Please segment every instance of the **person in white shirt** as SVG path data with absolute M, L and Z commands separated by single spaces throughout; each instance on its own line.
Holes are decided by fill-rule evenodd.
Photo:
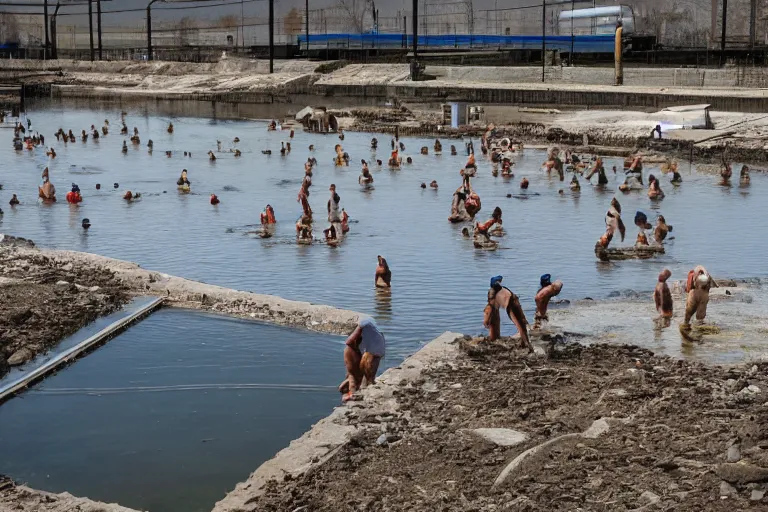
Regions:
M 376 325 L 373 319 L 367 316 L 363 316 L 358 321 L 358 325 L 348 338 L 345 345 L 344 358 L 347 376 L 338 388 L 342 395 L 342 401 L 346 402 L 353 398 L 354 393 L 362 386 L 364 378 L 368 386 L 375 383 L 375 378 L 379 365 L 385 354 L 385 338 Z

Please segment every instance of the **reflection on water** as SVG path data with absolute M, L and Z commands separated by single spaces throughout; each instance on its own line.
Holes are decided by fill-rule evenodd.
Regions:
M 162 512 L 208 512 L 233 486 L 328 412 L 340 400 L 336 387 L 344 375 L 341 358 L 343 338 L 185 311 L 161 310 L 124 332 L 103 347 L 0 407 L 0 473 L 43 490 L 71 493 L 138 509 Z
M 473 183 L 483 201 L 482 220 L 498 205 L 503 209 L 506 234 L 496 252 L 478 251 L 446 220 L 465 156 L 420 156 L 417 149 L 433 142 L 418 138 L 403 139 L 414 162 L 397 172 L 371 164 L 376 190 L 363 192 L 357 182 L 361 160 L 385 159 L 390 151 L 387 137 L 379 134 L 380 151 L 370 151 L 371 134 L 347 133 L 343 145 L 353 164 L 339 169 L 331 165 L 337 136 L 296 133 L 291 154 L 280 156 L 280 143 L 288 140 L 288 132 L 268 132 L 264 122 L 222 119 L 243 114 L 233 107 L 200 105 L 197 114 L 216 118 L 180 117 L 154 106 L 76 108 L 44 103 L 30 113 L 34 128 L 41 128 L 59 155 L 50 163 L 43 152 L 12 152 L 8 130 L 0 147 L 4 167 L 0 205 L 16 192 L 24 204 L 7 210 L 0 223 L 0 231 L 28 237 L 45 246 L 94 252 L 140 263 L 143 267 L 226 286 L 352 309 L 377 315 L 390 343 L 390 364 L 447 329 L 475 334 L 482 331 L 482 313 L 489 277 L 502 273 L 506 284 L 518 294 L 531 317 L 540 274 L 549 273 L 565 282 L 562 298 L 603 298 L 617 289 L 652 290 L 661 267 L 671 268 L 674 279 L 681 279 L 694 264 L 703 264 L 716 276 L 764 276 L 768 238 L 762 236 L 768 223 L 768 202 L 762 200 L 766 177 L 756 172 L 748 189 L 717 186 L 718 176 L 697 173 L 682 163 L 683 185 L 673 188 L 667 175 L 660 178 L 667 198 L 653 203 L 643 193 L 619 194 L 628 226 L 626 245 L 634 242 L 636 231 L 631 221 L 636 210 L 644 209 L 652 223 L 659 212 L 675 227 L 666 255 L 658 259 L 602 264 L 596 262 L 592 247 L 604 228 L 603 217 L 620 179 L 609 170 L 622 159 L 606 159 L 610 192 L 597 190 L 582 178 L 580 192 L 574 196 L 564 182 L 539 170 L 545 153 L 527 149 L 516 164 L 514 179 L 493 178 L 489 163 L 478 158 L 479 172 Z M 348 239 L 337 249 L 323 244 L 296 246 L 294 224 L 301 211 L 296 195 L 307 157 L 318 158 L 310 199 L 317 218 L 314 236 L 322 236 L 329 184 L 334 183 L 353 222 Z M 95 143 L 58 144 L 51 135 L 59 126 L 76 131 L 109 118 L 113 133 Z M 123 138 L 118 133 L 120 109 L 128 110 L 127 125 L 139 129 L 142 140 L 154 139 L 155 153 L 130 145 L 127 156 L 120 153 Z M 63 201 L 51 206 L 38 206 L 35 197 L 41 170 L 48 163 Z M 384 255 L 393 267 L 393 289 L 385 301 L 372 286 L 377 254 Z M 250 234 L 267 202 L 275 208 L 278 221 L 273 238 L 266 239 Z M 79 207 L 69 207 L 62 198 L 72 181 L 79 184 L 85 200 Z M 193 194 L 178 194 L 175 182 L 183 168 L 188 168 Z M 143 193 L 142 200 L 127 204 L 120 196 L 128 189 Z M 215 163 L 208 162 L 206 151 L 214 150 L 219 139 L 223 151 Z M 524 175 L 532 182 L 526 196 L 520 196 L 519 181 Z M 84 216 L 94 224 L 86 236 L 78 226 Z M 439 190 L 421 190 L 420 183 L 438 180 Z M 239 136 L 240 159 L 228 153 Z M 216 193 L 222 203 L 212 208 L 207 198 Z M 286 107 L 277 106 L 266 115 L 278 116 Z M 165 131 L 171 119 L 176 129 L 171 136 Z M 194 158 L 183 158 L 182 151 L 193 151 Z M 661 174 L 648 163 L 646 173 Z M 84 168 L 101 174 L 77 174 Z M 514 330 L 504 322 L 504 335 Z M 649 343 L 655 334 L 647 329 Z

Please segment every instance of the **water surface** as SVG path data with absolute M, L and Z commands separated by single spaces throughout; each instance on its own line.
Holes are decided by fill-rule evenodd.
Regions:
M 75 494 L 152 512 L 208 512 L 234 485 L 330 411 L 338 401 L 336 387 L 343 377 L 338 364 L 343 338 L 183 310 L 163 309 L 133 326 L 101 348 L 0 407 L 0 472 L 38 489 Z

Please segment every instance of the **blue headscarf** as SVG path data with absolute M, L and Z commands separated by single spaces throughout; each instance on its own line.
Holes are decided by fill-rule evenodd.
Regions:
M 540 277 L 540 282 L 541 288 L 543 288 L 550 285 L 551 283 L 551 274 L 545 274 Z
M 497 276 L 495 276 L 490 279 L 490 287 L 494 289 L 495 285 L 500 284 L 504 278 L 500 275 Z

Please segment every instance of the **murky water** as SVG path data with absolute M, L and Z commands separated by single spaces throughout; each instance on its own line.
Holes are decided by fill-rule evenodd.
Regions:
M 604 229 L 603 217 L 614 192 L 599 192 L 585 183 L 578 195 L 540 170 L 544 152 L 527 149 L 518 162 L 514 180 L 491 177 L 490 164 L 482 160 L 474 185 L 483 200 L 483 220 L 497 204 L 503 209 L 506 235 L 498 252 L 476 251 L 446 219 L 465 157 L 446 154 L 421 156 L 417 150 L 432 141 L 405 137 L 406 151 L 415 161 L 398 172 L 372 166 L 376 189 L 363 192 L 357 183 L 360 159 L 388 158 L 388 136 L 378 134 L 381 148 L 375 155 L 369 148 L 370 134 L 348 133 L 343 145 L 353 158 L 351 167 L 335 168 L 331 162 L 338 137 L 296 133 L 291 154 L 280 157 L 280 141 L 288 141 L 288 132 L 267 132 L 265 122 L 151 115 L 151 107 L 127 107 L 127 125 L 141 130 L 142 146 L 120 154 L 119 106 L 65 107 L 55 103 L 42 103 L 29 116 L 59 153 L 50 163 L 43 150 L 15 153 L 10 147 L 11 131 L 3 131 L 0 203 L 6 212 L 0 223 L 0 231 L 31 238 L 46 246 L 93 252 L 135 261 L 146 267 L 216 284 L 373 313 L 389 337 L 391 362 L 447 329 L 472 333 L 481 332 L 482 312 L 489 276 L 502 274 L 530 312 L 540 273 L 549 273 L 565 282 L 562 298 L 604 298 L 615 289 L 651 290 L 661 267 L 669 267 L 678 280 L 695 264 L 705 264 L 715 276 L 764 276 L 768 204 L 762 196 L 768 185 L 765 176 L 754 174 L 750 188 L 716 186 L 717 177 L 690 172 L 688 163 L 680 164 L 685 182 L 679 189 L 665 184 L 666 199 L 654 204 L 642 192 L 620 197 L 629 226 L 627 245 L 632 243 L 637 232 L 631 222 L 636 209 L 644 209 L 652 220 L 660 212 L 675 227 L 665 256 L 651 261 L 628 261 L 607 265 L 595 262 L 593 244 Z M 347 240 L 338 249 L 319 244 L 307 247 L 294 244 L 294 222 L 301 212 L 296 199 L 305 159 L 311 154 L 319 160 L 310 201 L 318 219 L 323 220 L 329 185 L 334 182 L 353 223 Z M 106 117 L 112 124 L 112 133 L 96 142 L 57 143 L 52 133 L 61 126 L 77 133 L 93 124 L 100 127 Z M 42 168 L 48 164 L 61 201 L 50 207 L 36 203 L 36 190 Z M 276 208 L 278 223 L 276 237 L 265 241 L 250 233 L 258 223 L 259 212 L 268 202 Z M 393 272 L 392 294 L 377 293 L 372 284 L 377 254 L 387 257 Z M 237 135 L 243 156 L 238 159 L 224 151 L 212 164 L 205 154 L 220 140 L 227 151 Z M 78 207 L 62 201 L 71 181 L 81 186 L 85 201 Z M 180 196 L 174 184 L 182 168 L 188 168 L 193 194 Z M 530 199 L 506 198 L 507 193 L 517 194 L 520 176 L 531 179 Z M 143 193 L 142 200 L 128 205 L 120 196 L 126 189 Z M 14 191 L 24 204 L 11 210 L 6 203 Z M 440 190 L 420 189 L 420 182 L 439 181 Z M 85 234 L 80 227 L 81 218 L 89 217 L 94 226 Z M 214 208 L 208 203 L 211 192 L 218 195 L 222 204 Z M 154 139 L 154 155 L 147 154 L 145 143 Z M 165 129 L 171 119 L 177 128 L 172 136 Z M 611 175 L 610 190 L 615 190 L 619 179 Z M 605 166 L 622 165 L 618 159 L 608 159 Z M 200 106 L 195 115 L 213 114 Z M 181 156 L 184 151 L 192 151 L 192 159 Z M 504 333 L 514 330 L 505 321 Z M 316 237 L 324 226 L 316 224 Z M 260 153 L 271 148 L 271 157 Z
M 337 385 L 344 376 L 337 371 L 343 338 L 181 310 L 165 309 L 151 315 L 91 354 L 0 407 L 0 472 L 37 488 L 58 492 L 66 491 L 143 510 L 159 512 L 206 512 L 228 491 L 328 412 L 338 401 Z

